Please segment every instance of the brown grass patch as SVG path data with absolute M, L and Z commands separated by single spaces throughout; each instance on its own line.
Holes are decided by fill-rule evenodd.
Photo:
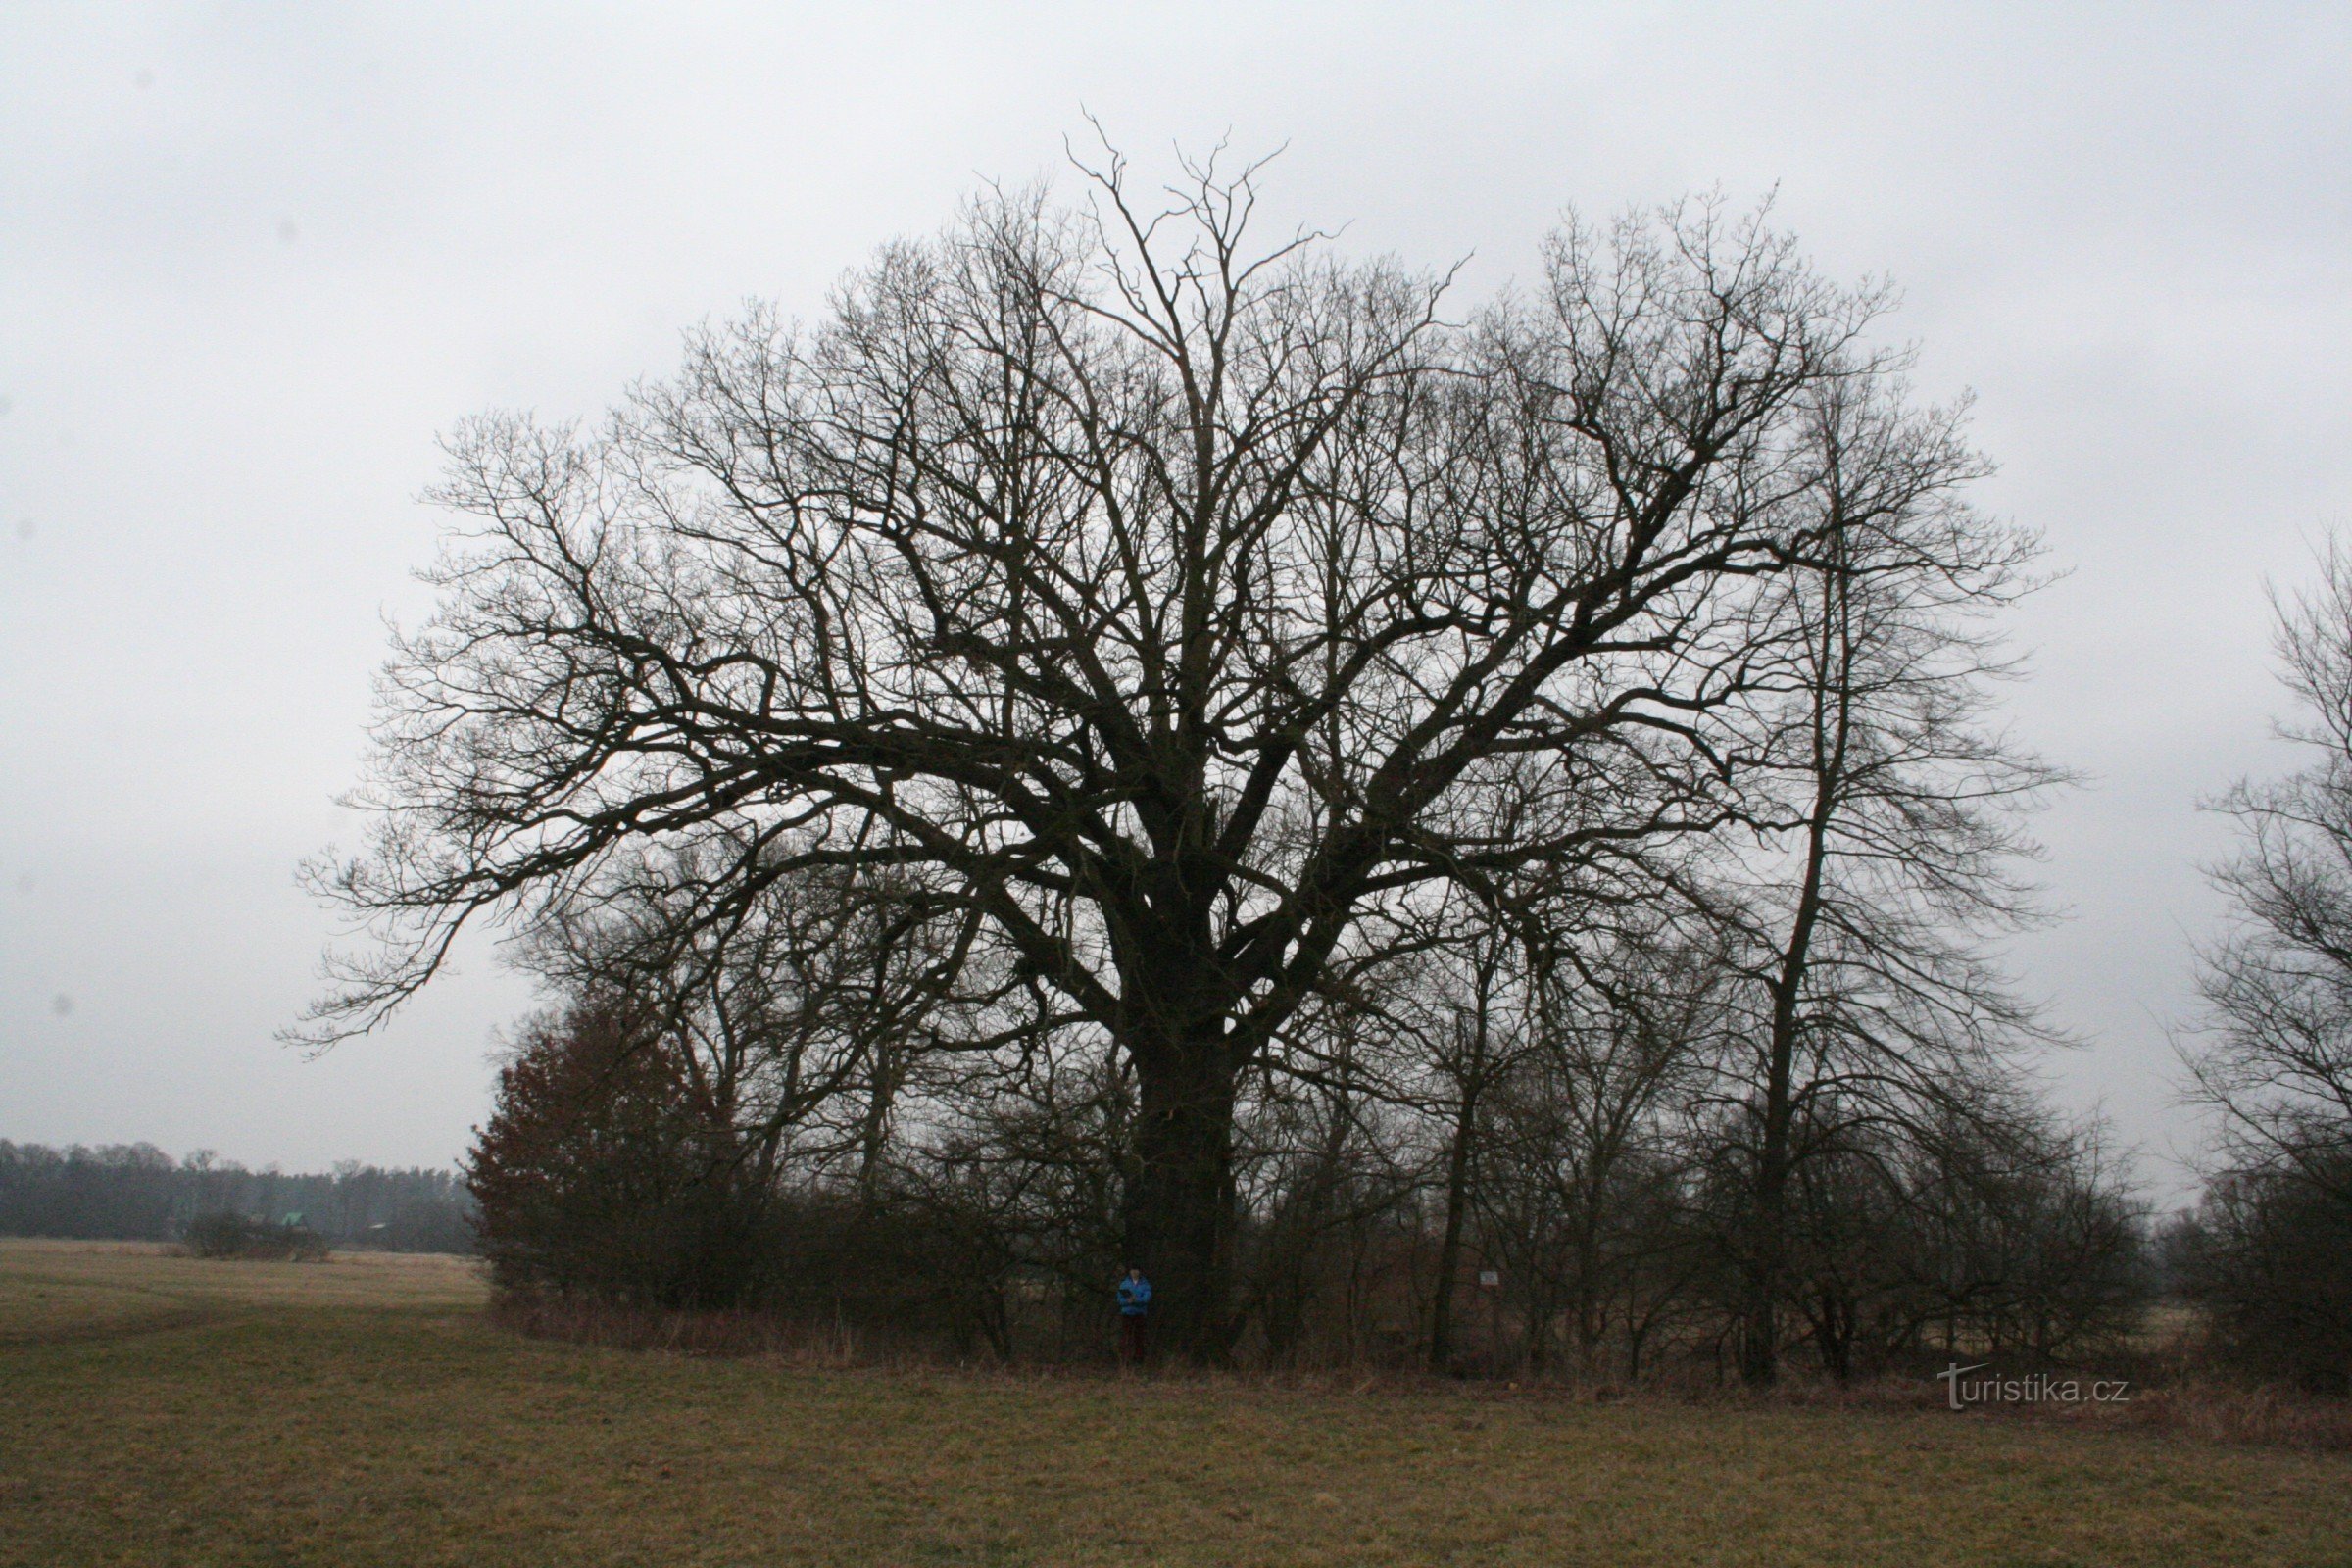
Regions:
M 1411 1368 L 1224 1372 L 1162 1369 L 1158 1379 L 1312 1394 L 1413 1395 L 1600 1405 L 1638 1401 L 1676 1403 L 1711 1409 L 1952 1414 L 1944 1386 L 1929 1372 L 1840 1383 L 1796 1372 L 1769 1391 L 1751 1391 L 1691 1368 L 1636 1386 L 1607 1381 L 1463 1382 Z M 2053 1373 L 2085 1384 L 2119 1376 L 2132 1388 L 2128 1397 L 2110 1401 L 1982 1404 L 1957 1413 L 1961 1419 L 2049 1425 L 2081 1430 L 2155 1433 L 2213 1443 L 2352 1453 L 2352 1403 L 2274 1387 L 2252 1387 L 2189 1374 L 2174 1358 L 2146 1354 L 2118 1367 Z M 792 1320 L 765 1313 L 637 1309 L 573 1299 L 501 1294 L 490 1298 L 489 1320 L 517 1336 L 612 1349 L 707 1357 L 765 1357 L 796 1368 L 942 1371 L 936 1353 L 848 1325 Z M 1106 1365 L 1002 1364 L 986 1358 L 956 1369 L 1023 1380 L 1080 1380 L 1114 1375 Z
M 252 1266 L 116 1252 L 68 1259 L 0 1247 L 0 1279 L 64 1269 L 87 1285 L 182 1295 L 217 1314 L 182 1328 L 0 1347 L 0 1566 L 140 1563 L 396 1565 L 1046 1564 L 1729 1564 L 2310 1563 L 2352 1559 L 2352 1461 L 2335 1454 L 2218 1445 L 2197 1438 L 1846 1402 L 1694 1400 L 1425 1384 L 850 1370 L 794 1365 L 784 1356 L 638 1353 L 504 1333 L 486 1318 L 480 1282 L 461 1265 L 282 1267 L 331 1281 L 314 1288 Z

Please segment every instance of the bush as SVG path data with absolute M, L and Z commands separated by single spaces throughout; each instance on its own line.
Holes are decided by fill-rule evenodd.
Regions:
M 641 1026 L 619 1007 L 579 1005 L 533 1025 L 501 1074 L 492 1117 L 479 1134 L 467 1170 L 478 1208 L 476 1243 L 503 1290 L 591 1298 L 640 1308 L 732 1308 L 756 1298 L 765 1281 L 769 1201 L 726 1117 L 704 1099 L 662 1031 Z
M 668 1343 L 683 1320 L 725 1322 L 724 1339 L 782 1335 L 796 1344 L 852 1334 L 863 1343 L 1013 1358 L 1017 1317 L 1024 1341 L 1109 1351 L 1107 1286 L 1116 1273 L 1114 1253 L 1084 1257 L 1077 1266 L 1101 1284 L 1073 1303 L 1059 1288 L 1062 1252 L 1026 1246 L 1035 1217 L 1023 1210 L 1052 1185 L 1038 1176 L 991 1186 L 989 1159 L 945 1157 L 855 1175 L 794 1162 L 705 1092 L 674 1038 L 619 1002 L 591 999 L 547 1014 L 522 1032 L 467 1163 L 478 1213 L 474 1237 L 513 1320 Z M 1058 1211 L 1054 1231 L 1064 1250 L 1087 1223 Z
M 207 1258 L 310 1262 L 323 1261 L 329 1253 L 325 1239 L 297 1220 L 274 1223 L 230 1212 L 219 1212 L 201 1216 L 189 1224 L 183 1243 L 190 1255 Z
M 2341 1396 L 2352 1392 L 2352 1185 L 2315 1181 L 2302 1169 L 2287 1167 L 2235 1173 L 2214 1181 L 2198 1210 L 2179 1221 L 2166 1238 L 2166 1261 L 2183 1297 L 2205 1311 L 2209 1349 L 2226 1365 L 2258 1377 L 2282 1380 L 2310 1393 Z

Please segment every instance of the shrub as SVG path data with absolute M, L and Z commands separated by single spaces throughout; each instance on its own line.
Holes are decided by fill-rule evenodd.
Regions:
M 618 1005 L 579 1004 L 532 1025 L 500 1076 L 492 1117 L 480 1131 L 467 1169 L 478 1211 L 476 1242 L 504 1290 L 587 1296 L 629 1306 L 719 1309 L 745 1303 L 763 1284 L 768 1198 L 745 1166 L 744 1151 L 724 1113 L 708 1102 L 662 1031 L 642 1026 Z
M 318 1234 L 297 1220 L 274 1223 L 231 1212 L 217 1212 L 201 1216 L 189 1224 L 183 1243 L 190 1255 L 209 1258 L 311 1262 L 323 1261 L 329 1253 L 326 1242 Z
M 2308 1392 L 2341 1396 L 2352 1391 L 2352 1187 L 2316 1182 L 2298 1168 L 2282 1167 L 2233 1173 L 2212 1183 L 2198 1210 L 2179 1221 L 2166 1238 L 2166 1260 L 2183 1297 L 2205 1310 L 2209 1349 L 2226 1365 L 2260 1377 L 2287 1381 Z

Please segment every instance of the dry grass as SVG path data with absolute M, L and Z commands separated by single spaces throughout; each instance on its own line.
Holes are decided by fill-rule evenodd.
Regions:
M 446 1308 L 479 1306 L 488 1297 L 474 1264 L 455 1257 L 338 1253 L 330 1263 L 223 1263 L 187 1257 L 161 1244 L 73 1242 L 0 1238 L 0 1346 L 105 1337 L 137 1330 L 189 1325 L 216 1319 L 229 1311 L 268 1307 L 328 1306 Z
M 453 1260 L 342 1259 L 321 1265 L 213 1263 L 122 1250 L 0 1245 L 0 1564 L 748 1564 L 753 1563 L 1591 1564 L 2352 1563 L 2352 1458 L 1883 1406 L 1587 1400 L 1427 1389 L 1374 1392 L 1196 1381 L 826 1370 L 516 1339 L 487 1321 L 471 1272 Z
M 2052 1419 L 2082 1424 L 2118 1425 L 2209 1443 L 2295 1447 L 2352 1455 L 2352 1406 L 2341 1400 L 2297 1396 L 2273 1388 L 2251 1388 L 2219 1381 L 2191 1380 L 2148 1391 L 2127 1404 L 2057 1412 Z

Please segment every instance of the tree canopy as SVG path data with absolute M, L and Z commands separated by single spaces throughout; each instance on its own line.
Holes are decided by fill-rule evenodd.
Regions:
M 1013 1049 L 1051 1033 L 1092 1042 L 1134 1069 L 1142 1098 L 1127 1226 L 1182 1348 L 1213 1355 L 1226 1333 L 1235 1082 L 1304 1006 L 1444 886 L 1495 906 L 1532 888 L 1599 901 L 1639 898 L 1662 842 L 1728 823 L 1794 820 L 1768 781 L 1772 698 L 1802 686 L 1808 633 L 1775 579 L 1829 559 L 1836 452 L 1822 440 L 1827 401 L 1900 414 L 1902 357 L 1864 342 L 1886 295 L 1826 282 L 1763 218 L 1701 201 L 1550 235 L 1540 283 L 1449 317 L 1446 276 L 1340 256 L 1315 233 L 1255 245 L 1256 171 L 1193 167 L 1159 205 L 1113 157 L 1073 208 L 1037 191 L 988 193 L 934 239 L 893 245 L 841 284 L 822 321 L 800 325 L 765 308 L 691 336 L 684 367 L 589 430 L 498 414 L 460 427 L 438 500 L 471 520 L 436 571 L 442 605 L 387 666 L 366 803 L 381 813 L 370 850 L 317 876 L 376 931 L 310 1020 L 316 1039 L 368 1028 L 431 976 L 471 918 L 544 922 L 606 896 L 612 867 L 652 850 L 695 870 L 680 883 L 688 927 L 736 921 L 781 879 L 819 873 L 918 911 L 893 924 L 921 961 L 870 960 L 939 1051 Z

